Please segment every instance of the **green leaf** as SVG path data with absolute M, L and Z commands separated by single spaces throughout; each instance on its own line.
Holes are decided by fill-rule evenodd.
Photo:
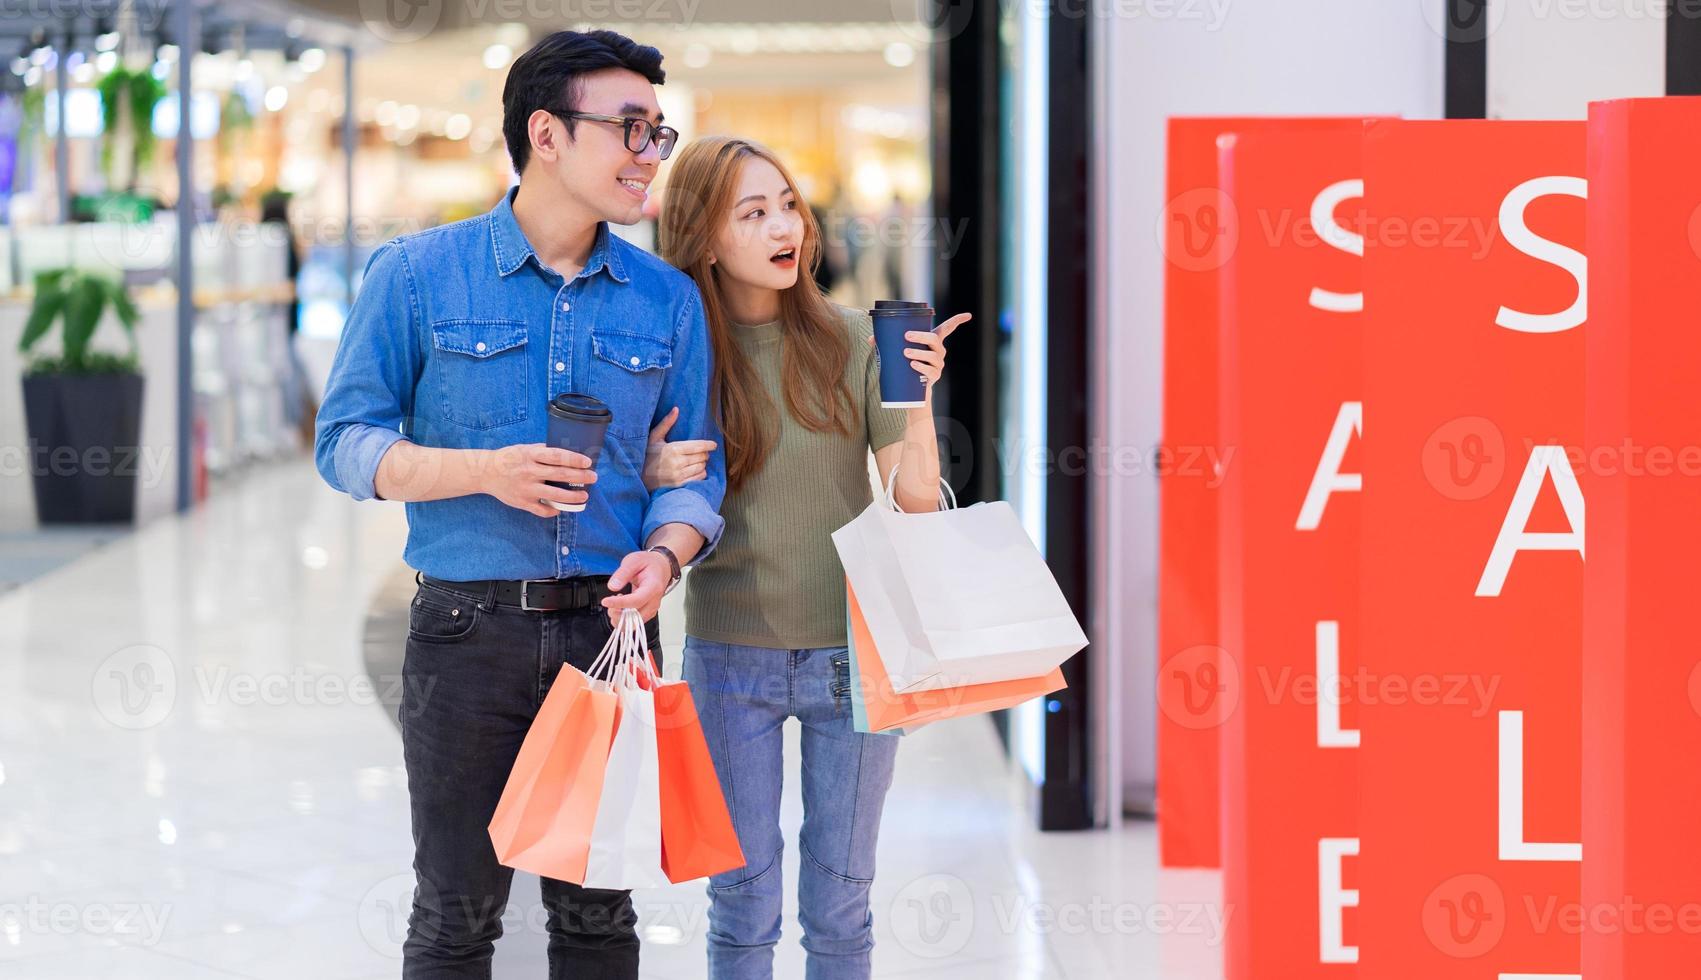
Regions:
M 61 267 L 38 272 L 35 277 L 35 290 L 38 295 L 44 292 L 56 290 L 64 277 L 73 270 L 67 267 Z
M 37 276 L 38 287 L 31 310 L 20 340 L 18 350 L 26 353 L 46 334 L 58 317 L 64 304 L 65 295 L 55 287 L 40 289 L 41 277 Z
M 64 307 L 65 321 L 63 343 L 66 363 L 78 366 L 84 362 L 87 346 L 94 333 L 105 304 L 104 290 L 93 276 L 79 275 L 68 286 Z
M 127 332 L 133 332 L 138 321 L 138 312 L 128 293 L 127 286 L 121 280 L 110 278 L 103 278 L 106 288 L 107 299 L 111 302 L 120 321 Z

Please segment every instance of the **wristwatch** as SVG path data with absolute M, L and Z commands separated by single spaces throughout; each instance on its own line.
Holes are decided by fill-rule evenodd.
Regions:
M 663 595 L 668 594 L 678 585 L 682 578 L 682 570 L 676 555 L 671 549 L 663 545 L 655 545 L 646 550 L 656 552 L 665 557 L 669 565 L 671 577 L 670 582 Z

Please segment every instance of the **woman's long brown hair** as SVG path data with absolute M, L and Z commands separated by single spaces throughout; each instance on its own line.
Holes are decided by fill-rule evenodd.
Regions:
M 804 226 L 797 283 L 780 294 L 782 338 L 781 388 L 786 407 L 797 422 L 812 431 L 851 434 L 858 418 L 855 401 L 844 375 L 851 341 L 841 319 L 821 292 L 812 274 L 821 259 L 820 228 L 787 169 L 772 151 L 755 142 L 731 136 L 702 137 L 684 148 L 671 166 L 659 222 L 659 249 L 663 259 L 692 276 L 701 291 L 714 354 L 714 374 L 710 389 L 725 447 L 729 489 L 736 490 L 761 469 L 779 438 L 777 408 L 760 383 L 753 365 L 733 337 L 738 327 L 729 320 L 718 267 L 710 261 L 712 242 L 730 214 L 744 163 L 759 158 L 775 166 L 792 190 Z

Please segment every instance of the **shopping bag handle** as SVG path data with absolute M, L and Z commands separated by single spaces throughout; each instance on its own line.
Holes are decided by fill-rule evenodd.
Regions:
M 585 673 L 589 678 L 607 680 L 613 683 L 622 677 L 641 651 L 647 659 L 648 652 L 642 616 L 635 608 L 627 607 L 622 610 L 620 618 L 606 643 Z
M 888 508 L 899 513 L 906 513 L 897 503 L 895 495 L 896 487 L 896 480 L 900 464 L 894 464 L 886 482 L 885 499 Z M 947 510 L 956 509 L 958 505 L 954 492 L 947 480 L 941 475 L 938 481 L 940 510 Z

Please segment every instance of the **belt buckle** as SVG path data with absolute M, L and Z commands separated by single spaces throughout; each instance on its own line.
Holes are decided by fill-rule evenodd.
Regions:
M 525 580 L 521 581 L 520 608 L 524 611 L 553 611 L 542 607 L 532 606 L 529 601 L 529 588 L 534 580 Z

